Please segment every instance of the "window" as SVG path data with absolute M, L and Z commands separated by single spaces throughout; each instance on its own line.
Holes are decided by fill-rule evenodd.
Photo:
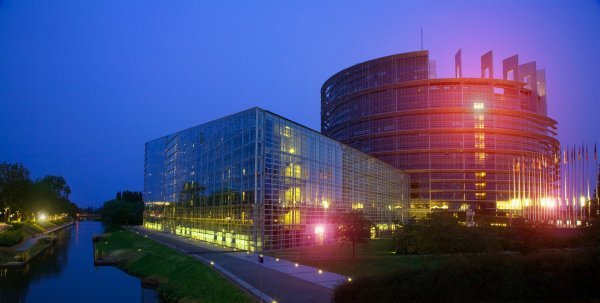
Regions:
M 507 73 L 507 80 L 512 81 L 516 80 L 514 78 L 514 70 L 509 70 Z

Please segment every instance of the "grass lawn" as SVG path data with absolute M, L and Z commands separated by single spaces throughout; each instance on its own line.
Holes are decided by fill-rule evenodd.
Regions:
M 352 277 L 356 277 L 364 275 L 370 275 L 394 271 L 401 268 L 411 268 L 415 269 L 426 268 L 432 268 L 438 265 L 442 261 L 449 257 L 447 256 L 435 255 L 396 255 L 393 250 L 394 245 L 392 239 L 375 239 L 370 241 L 365 245 L 356 245 L 356 257 L 352 259 L 352 248 L 351 244 L 335 244 L 312 247 L 305 247 L 272 252 L 269 255 L 334 272 Z
M 40 225 L 36 222 L 16 222 L 9 225 L 13 225 L 9 228 L 4 229 L 4 231 L 0 233 L 0 246 L 9 247 L 20 243 L 24 239 L 30 236 L 43 232 L 46 227 Z M 53 225 L 48 227 L 56 226 L 53 223 L 48 223 Z
M 169 302 L 255 302 L 255 300 L 208 266 L 193 258 L 153 241 L 121 228 L 113 228 L 104 239 L 96 243 L 96 250 L 106 258 L 115 258 L 123 261 L 118 267 L 136 276 L 159 281 L 160 285 L 158 290 L 162 299 Z
M 67 223 L 69 221 L 61 220 L 53 221 L 49 220 L 45 221 L 41 221 L 36 221 L 11 222 L 10 224 L 3 224 L 3 227 L 0 233 L 0 247 L 9 247 L 18 244 L 25 239 L 29 237 L 38 235 L 51 228 Z

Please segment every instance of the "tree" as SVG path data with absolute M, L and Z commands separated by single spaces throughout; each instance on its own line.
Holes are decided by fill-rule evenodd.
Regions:
M 104 203 L 101 212 L 103 220 L 113 223 L 120 224 L 137 225 L 141 225 L 143 221 L 143 214 L 144 206 L 143 202 L 139 201 L 115 200 L 111 200 Z
M 132 202 L 143 202 L 142 192 L 134 192 L 127 190 L 122 192 L 117 192 L 115 201 L 116 200 L 120 200 Z
M 59 176 L 48 175 L 35 181 L 31 192 L 30 199 L 31 200 L 28 215 L 35 212 L 44 211 L 50 214 L 55 214 L 66 213 L 74 217 L 78 209 L 76 205 L 72 203 L 69 199 L 71 192 L 70 188 L 64 178 Z
M 31 185 L 30 174 L 29 170 L 20 163 L 11 164 L 4 162 L 0 164 L 0 211 L 4 211 L 4 221 L 7 222 L 10 218 L 10 214 L 11 210 L 18 213 L 25 211 L 25 205 L 27 201 L 27 196 Z
M 352 244 L 352 257 L 355 258 L 355 244 L 366 243 L 370 237 L 370 232 L 371 222 L 365 218 L 363 212 L 353 211 L 345 213 L 340 214 L 335 218 L 335 222 L 338 226 L 335 236 L 338 240 Z

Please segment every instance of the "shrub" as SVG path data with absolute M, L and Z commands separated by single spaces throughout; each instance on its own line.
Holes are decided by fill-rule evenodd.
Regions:
M 359 278 L 350 283 L 346 283 L 336 288 L 334 295 L 334 302 L 551 302 L 582 302 L 597 301 L 600 296 L 600 253 L 596 250 L 575 252 L 555 251 L 525 255 L 491 254 L 475 256 L 458 256 L 450 259 L 440 266 L 433 269 L 427 268 L 404 270 L 389 274 Z
M 24 238 L 20 229 L 11 229 L 0 233 L 0 246 L 12 246 L 17 244 L 21 242 Z

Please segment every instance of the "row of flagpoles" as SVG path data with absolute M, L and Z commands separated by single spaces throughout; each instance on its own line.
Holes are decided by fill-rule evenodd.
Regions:
M 578 146 L 573 146 L 560 151 L 555 151 L 546 155 L 542 154 L 526 157 L 513 158 L 513 172 L 509 182 L 510 210 L 513 216 L 519 216 L 531 221 L 542 222 L 565 227 L 573 227 L 585 224 L 590 217 L 592 211 L 597 212 L 597 207 L 591 207 L 592 200 L 598 201 L 598 151 L 595 143 L 592 157 L 586 144 Z

